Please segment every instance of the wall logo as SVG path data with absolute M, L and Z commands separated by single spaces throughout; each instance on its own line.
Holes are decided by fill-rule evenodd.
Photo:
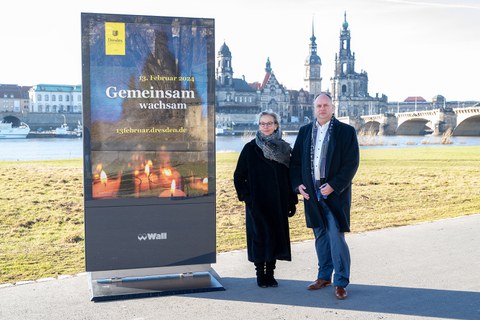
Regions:
M 137 238 L 139 241 L 156 240 L 166 240 L 167 238 L 167 233 L 165 232 L 161 233 L 142 233 L 138 234 Z

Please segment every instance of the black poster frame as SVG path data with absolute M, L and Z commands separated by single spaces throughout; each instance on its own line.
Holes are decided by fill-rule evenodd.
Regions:
M 82 72 L 84 139 L 84 187 L 86 272 L 209 264 L 216 262 L 215 161 L 214 105 L 215 101 L 214 20 L 205 18 L 167 17 L 93 13 L 82 13 Z M 151 109 L 141 110 L 146 105 Z

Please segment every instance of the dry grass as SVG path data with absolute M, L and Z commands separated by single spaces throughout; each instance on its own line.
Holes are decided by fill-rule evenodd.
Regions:
M 361 232 L 370 230 L 411 224 L 426 221 L 472 214 L 480 212 L 480 182 L 477 169 L 480 158 L 480 147 L 431 147 L 427 148 L 371 149 L 361 150 L 361 163 L 353 184 L 353 194 L 351 218 L 351 232 Z M 243 248 L 245 242 L 244 233 L 244 206 L 234 198 L 233 172 L 238 153 L 224 154 L 217 164 L 218 171 L 217 186 L 217 228 L 219 251 Z M 305 227 L 302 197 L 300 195 L 297 213 L 290 221 L 291 239 L 295 241 L 312 239 L 311 230 Z M 222 237 L 223 233 L 229 233 L 229 237 Z M 233 225 L 233 220 L 239 224 Z M 228 225 L 228 230 L 224 225 Z
M 20 162 L 0 162 L 0 183 L 2 187 L 0 198 L 0 213 L 1 217 L 0 240 L 0 283 L 22 280 L 34 279 L 78 272 L 84 269 L 83 214 L 83 191 L 81 161 Z
M 0 198 L 1 227 L 0 232 L 0 283 L 14 282 L 75 273 L 84 271 L 83 200 L 81 159 L 64 161 L 0 162 L 0 183 L 2 187 Z M 480 206 L 480 181 L 478 177 L 478 165 L 480 158 L 480 147 L 461 147 L 440 147 L 362 150 L 360 168 L 354 180 L 351 222 L 352 231 L 357 232 L 478 213 Z M 233 173 L 239 153 L 217 153 L 217 252 L 245 248 L 244 205 L 237 200 L 233 185 Z M 292 242 L 312 238 L 311 231 L 305 227 L 302 200 L 295 215 L 290 221 Z

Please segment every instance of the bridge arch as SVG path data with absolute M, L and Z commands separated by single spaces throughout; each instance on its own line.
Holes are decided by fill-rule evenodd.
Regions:
M 421 118 L 412 118 L 401 123 L 398 127 L 396 131 L 396 135 L 425 135 L 426 133 L 430 133 L 434 131 L 434 128 L 432 128 L 431 121 L 427 119 Z
M 480 115 L 476 115 L 468 117 L 461 122 L 457 124 L 457 125 L 453 131 L 453 135 L 456 136 L 480 136 Z
M 368 121 L 363 124 L 360 129 L 359 132 L 360 135 L 378 135 L 380 128 L 381 123 L 377 121 Z
M 6 123 L 12 123 L 12 127 L 19 127 L 21 123 L 21 120 L 15 116 L 11 115 L 7 115 L 9 116 L 5 116 L 1 122 Z

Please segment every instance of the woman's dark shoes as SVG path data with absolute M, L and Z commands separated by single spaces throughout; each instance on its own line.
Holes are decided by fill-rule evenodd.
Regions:
M 266 262 L 266 266 L 265 273 L 267 286 L 272 287 L 278 287 L 278 282 L 275 280 L 274 275 L 274 271 L 276 267 L 276 260 L 274 260 L 272 261 Z
M 254 263 L 256 272 L 257 280 L 257 285 L 262 288 L 266 288 L 267 286 L 266 278 L 265 273 L 265 262 L 256 262 Z
M 278 283 L 275 279 L 274 277 L 274 273 L 275 265 L 276 261 L 269 261 L 271 262 L 261 263 L 255 263 L 257 279 L 257 283 L 259 287 L 263 288 L 270 287 L 278 287 Z
M 267 274 L 266 277 L 266 282 L 267 286 L 272 287 L 278 287 L 278 283 L 274 277 L 273 274 Z
M 267 288 L 268 284 L 267 286 L 266 276 L 263 274 L 257 274 L 257 285 L 262 288 Z

